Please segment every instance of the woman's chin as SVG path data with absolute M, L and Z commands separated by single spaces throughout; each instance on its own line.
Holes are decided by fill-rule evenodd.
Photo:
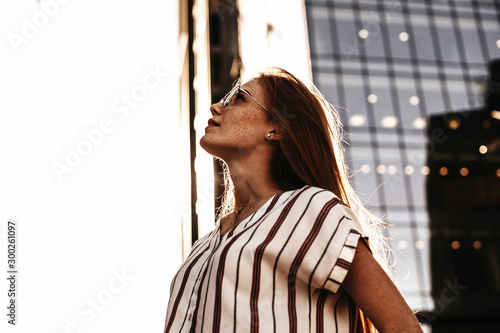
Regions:
M 211 146 L 207 137 L 207 135 L 205 135 L 200 139 L 200 143 L 199 141 L 201 147 L 208 152 L 210 151 L 206 150 L 210 148 L 210 146 Z
M 204 135 L 200 140 L 200 145 L 206 152 L 215 157 L 219 157 L 217 152 L 221 149 L 217 149 L 218 146 L 216 145 L 208 139 L 206 135 Z

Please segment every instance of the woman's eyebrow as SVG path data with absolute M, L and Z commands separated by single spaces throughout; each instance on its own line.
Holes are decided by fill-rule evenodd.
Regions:
M 249 95 L 253 97 L 249 90 L 248 90 L 244 88 L 239 88 L 242 90 L 249 94 Z

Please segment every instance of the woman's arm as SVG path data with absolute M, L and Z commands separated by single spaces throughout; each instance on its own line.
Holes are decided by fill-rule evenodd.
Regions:
M 423 332 L 421 327 L 414 313 L 409 307 L 400 292 L 382 268 L 374 258 L 363 241 L 359 240 L 353 261 L 346 276 L 342 285 L 353 300 L 381 333 L 404 333 Z

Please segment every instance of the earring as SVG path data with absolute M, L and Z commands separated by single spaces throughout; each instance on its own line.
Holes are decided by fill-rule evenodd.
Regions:
M 271 133 L 268 133 L 267 136 L 267 138 L 270 138 L 271 137 Z

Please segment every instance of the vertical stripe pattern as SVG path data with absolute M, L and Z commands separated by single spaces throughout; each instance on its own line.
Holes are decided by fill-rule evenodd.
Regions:
M 173 279 L 164 332 L 350 332 L 356 319 L 352 310 L 352 303 L 340 287 L 353 259 L 359 238 L 364 236 L 359 223 L 352 211 L 330 191 L 311 186 L 306 186 L 300 189 L 277 194 L 225 236 L 220 234 L 220 220 L 216 225 L 214 231 L 197 242 Z

